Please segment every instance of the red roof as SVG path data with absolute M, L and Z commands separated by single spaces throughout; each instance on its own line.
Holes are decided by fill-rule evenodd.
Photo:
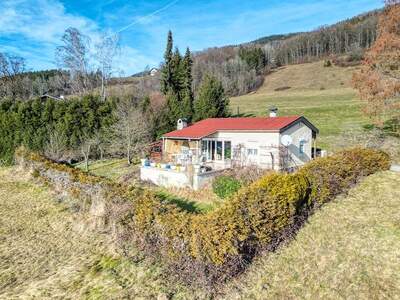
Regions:
M 298 120 L 306 118 L 299 116 L 288 116 L 284 117 L 274 117 L 268 118 L 264 117 L 244 118 L 215 118 L 205 119 L 183 129 L 170 132 L 163 136 L 167 138 L 198 139 L 208 136 L 218 131 L 231 131 L 229 130 L 238 131 L 279 131 Z M 314 131 L 315 127 L 311 125 Z

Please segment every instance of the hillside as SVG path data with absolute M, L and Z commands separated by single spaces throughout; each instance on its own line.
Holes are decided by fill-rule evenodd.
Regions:
M 396 299 L 400 294 L 400 277 L 398 271 L 400 267 L 399 253 L 400 245 L 399 214 L 400 204 L 400 173 L 385 172 L 372 175 L 350 192 L 349 196 L 341 198 L 327 205 L 309 219 L 308 223 L 299 233 L 295 240 L 276 253 L 267 255 L 257 261 L 243 277 L 231 283 L 226 299 L 365 299 Z
M 237 113 L 238 109 L 240 114 L 260 116 L 266 115 L 269 106 L 274 105 L 278 107 L 280 115 L 304 115 L 320 129 L 319 146 L 331 150 L 333 149 L 339 135 L 350 130 L 360 130 L 362 125 L 369 122 L 361 113 L 362 102 L 358 98 L 355 91 L 351 87 L 351 77 L 357 67 L 323 67 L 323 61 L 318 62 L 281 67 L 265 77 L 263 86 L 255 92 L 242 96 L 231 98 L 231 109 L 233 113 Z
M 31 298 L 118 299 L 206 299 L 201 291 L 188 291 L 175 282 L 168 284 L 160 266 L 151 264 L 139 253 L 130 260 L 116 254 L 107 235 L 89 230 L 81 216 L 76 213 L 73 202 L 59 200 L 47 188 L 39 186 L 17 168 L 0 168 L 0 288 L 0 299 Z M 398 251 L 400 247 L 400 236 L 398 228 L 400 206 L 399 173 L 385 172 L 368 177 L 362 184 L 351 191 L 350 196 L 341 198 L 327 205 L 313 216 L 293 241 L 276 253 L 263 255 L 254 263 L 247 272 L 230 284 L 219 298 L 234 299 L 299 298 L 346 298 L 357 295 L 361 298 L 393 297 L 400 293 L 400 285 Z
M 128 299 L 143 299 L 156 298 L 170 292 L 180 298 L 181 293 L 179 284 L 169 288 L 165 282 L 158 266 L 148 264 L 139 253 L 135 260 L 129 260 L 116 254 L 107 235 L 93 232 L 87 229 L 81 216 L 76 215 L 74 203 L 60 201 L 47 188 L 41 187 L 31 181 L 29 177 L 14 168 L 0 168 L 0 299 L 50 299 Z

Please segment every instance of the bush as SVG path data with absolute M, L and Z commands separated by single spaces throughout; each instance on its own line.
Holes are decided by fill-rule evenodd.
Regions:
M 91 197 L 92 206 L 98 204 L 100 196 L 104 198 L 108 219 L 106 223 L 111 224 L 112 229 L 121 245 L 135 246 L 151 257 L 161 258 L 165 266 L 169 267 L 180 279 L 194 285 L 210 288 L 241 272 L 261 249 L 274 249 L 283 241 L 293 236 L 311 210 L 333 199 L 336 195 L 346 192 L 364 177 L 378 171 L 389 169 L 390 163 L 388 155 L 379 151 L 364 149 L 354 149 L 341 152 L 331 157 L 321 158 L 311 162 L 294 174 L 271 173 L 242 188 L 215 210 L 202 214 L 192 214 L 167 201 L 151 190 L 132 188 L 115 184 L 64 165 L 56 164 L 35 154 L 28 154 L 22 150 L 17 151 L 17 162 L 28 168 L 36 170 L 35 174 L 65 192 L 79 191 L 74 193 L 84 201 Z M 238 188 L 238 182 L 227 176 L 217 179 L 219 193 L 224 196 Z
M 304 166 L 299 172 L 303 174 L 308 178 L 310 184 L 311 194 L 309 198 L 309 203 L 313 205 L 320 205 L 331 200 L 339 194 L 346 192 L 363 177 L 370 175 L 381 170 L 388 170 L 390 167 L 390 158 L 385 152 L 369 149 L 357 148 L 340 152 L 333 156 L 324 158 L 320 158 L 313 161 Z
M 324 63 L 324 67 L 331 67 L 332 65 L 332 64 L 331 60 L 325 60 Z
M 228 176 L 218 176 L 213 182 L 213 190 L 216 195 L 223 199 L 224 199 L 232 195 L 238 191 L 241 187 L 241 183 L 236 179 L 232 177 Z

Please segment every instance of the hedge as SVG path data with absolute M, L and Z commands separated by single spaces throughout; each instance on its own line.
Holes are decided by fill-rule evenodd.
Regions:
M 390 158 L 385 152 L 369 149 L 354 148 L 340 152 L 331 157 L 321 158 L 311 161 L 302 168 L 299 173 L 304 174 L 309 180 L 311 192 L 309 199 L 309 204 L 314 205 L 321 205 L 331 200 L 341 193 L 346 192 L 349 188 L 357 183 L 361 178 L 372 174 L 381 170 L 388 170 L 390 167 Z
M 111 220 L 105 220 L 105 224 L 114 224 L 119 230 L 119 235 L 124 237 L 124 243 L 133 244 L 147 253 L 160 259 L 175 272 L 172 273 L 187 282 L 203 285 L 213 285 L 241 272 L 245 267 L 260 250 L 269 248 L 280 239 L 285 238 L 285 234 L 291 236 L 298 226 L 299 218 L 319 206 L 331 200 L 339 194 L 346 192 L 363 177 L 382 170 L 387 170 L 390 165 L 389 157 L 383 152 L 365 149 L 351 149 L 330 157 L 317 159 L 309 163 L 295 174 L 271 173 L 250 185 L 242 188 L 215 210 L 202 214 L 194 214 L 184 211 L 173 204 L 163 201 L 154 191 L 139 188 L 134 189 L 119 185 L 66 166 L 60 166 L 37 155 L 21 151 L 17 154 L 24 163 L 48 180 L 48 169 L 55 170 L 67 176 L 74 188 L 90 185 L 102 186 L 106 190 L 104 200 L 109 211 L 106 216 L 111 216 Z M 108 203 L 120 203 L 116 207 Z M 51 179 L 50 184 L 54 183 L 55 179 Z

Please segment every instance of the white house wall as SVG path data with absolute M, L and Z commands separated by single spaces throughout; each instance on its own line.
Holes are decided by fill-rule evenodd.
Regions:
M 289 151 L 291 160 L 290 166 L 300 166 L 312 159 L 312 130 L 306 125 L 302 121 L 290 127 L 281 134 L 283 135 L 287 135 L 291 136 L 293 141 L 289 147 Z M 304 140 L 304 150 L 302 155 L 299 148 L 301 140 Z
M 256 165 L 262 168 L 269 169 L 273 167 L 276 169 L 279 165 L 279 132 L 274 132 L 262 131 L 258 132 L 250 131 L 221 131 L 209 136 L 205 139 L 215 139 L 221 141 L 232 141 L 232 152 L 236 147 L 241 147 L 242 151 L 242 158 L 244 158 L 243 165 Z M 258 153 L 257 157 L 250 157 L 246 154 L 248 149 L 257 149 Z
M 242 145 L 242 154 L 245 159 L 245 165 L 257 165 L 263 168 L 273 168 L 277 169 L 279 165 L 279 154 L 280 140 L 283 135 L 288 135 L 292 137 L 293 143 L 288 147 L 290 158 L 288 165 L 292 167 L 300 166 L 311 160 L 312 154 L 312 130 L 302 122 L 298 122 L 287 129 L 282 133 L 265 131 L 221 131 L 206 138 L 209 139 L 214 139 L 222 141 L 232 141 L 232 149 L 234 149 L 240 145 Z M 258 149 L 258 157 L 248 157 L 247 153 L 247 149 Z M 300 154 L 300 140 L 304 140 L 304 153 Z

